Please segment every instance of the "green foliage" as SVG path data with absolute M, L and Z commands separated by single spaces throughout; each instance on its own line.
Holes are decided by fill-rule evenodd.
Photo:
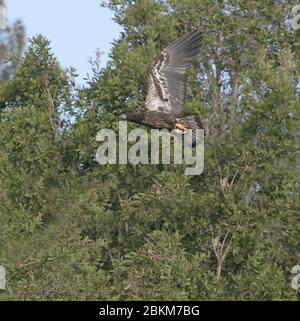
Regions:
M 11 79 L 17 67 L 18 62 L 21 57 L 23 53 L 24 46 L 25 40 L 25 34 L 24 27 L 21 21 L 15 21 L 12 25 L 8 25 L 6 29 L 1 31 L 0 36 L 0 81 Z
M 290 10 L 297 1 L 155 1 L 103 0 L 102 5 L 113 11 L 115 21 L 123 27 L 122 35 L 114 44 L 107 67 L 99 69 L 99 55 L 92 64 L 92 74 L 84 88 L 73 88 L 74 70 L 63 70 L 51 52 L 49 41 L 40 36 L 34 38 L 19 65 L 13 78 L 0 83 L 0 239 L 0 263 L 7 268 L 8 289 L 0 293 L 0 299 L 45 300 L 108 300 L 298 300 L 300 295 L 291 287 L 291 268 L 300 262 L 299 123 L 299 37 L 289 26 Z M 97 147 L 96 134 L 102 128 L 118 129 L 117 118 L 118 112 L 133 110 L 143 105 L 147 89 L 147 68 L 152 59 L 172 40 L 196 27 L 205 31 L 201 53 L 189 76 L 187 109 L 200 115 L 206 126 L 205 169 L 201 176 L 184 176 L 185 165 L 115 165 L 99 166 L 94 159 Z

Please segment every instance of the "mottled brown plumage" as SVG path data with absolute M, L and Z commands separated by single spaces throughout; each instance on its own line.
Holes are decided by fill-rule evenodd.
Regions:
M 148 92 L 144 108 L 134 113 L 125 113 L 121 114 L 120 119 L 127 120 L 140 124 L 146 125 L 150 127 L 160 129 L 165 128 L 171 130 L 176 129 L 179 134 L 184 134 L 186 129 L 192 129 L 203 128 L 196 115 L 184 116 L 183 115 L 186 98 L 187 82 L 188 72 L 196 56 L 200 51 L 202 34 L 198 29 L 189 34 L 181 37 L 175 41 L 162 51 L 159 57 L 153 61 L 149 69 L 149 79 Z M 190 145 L 195 145 L 193 140 Z

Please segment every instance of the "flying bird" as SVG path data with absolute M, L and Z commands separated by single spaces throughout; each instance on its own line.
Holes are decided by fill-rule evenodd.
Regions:
M 201 47 L 202 31 L 196 30 L 177 39 L 161 52 L 158 58 L 153 61 L 149 69 L 148 92 L 144 107 L 136 112 L 128 112 L 120 114 L 120 119 L 130 121 L 148 126 L 152 128 L 174 130 L 177 135 L 184 135 L 188 129 L 192 129 L 193 134 L 190 139 L 184 142 L 193 147 L 196 146 L 195 129 L 204 129 L 201 123 L 196 115 L 192 115 L 184 116 L 184 110 L 186 99 L 188 72 Z

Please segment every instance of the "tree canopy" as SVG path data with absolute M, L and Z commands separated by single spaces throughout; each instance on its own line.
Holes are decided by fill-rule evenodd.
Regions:
M 299 92 L 300 42 L 299 33 L 291 28 L 292 8 L 298 1 L 255 1 L 146 0 L 142 1 L 110 0 L 100 4 L 113 12 L 115 21 L 123 30 L 119 38 L 115 41 L 106 67 L 99 69 L 100 54 L 95 57 L 86 85 L 79 87 L 75 85 L 76 71 L 63 69 L 51 50 L 51 43 L 41 35 L 35 36 L 22 56 L 20 29 L 12 29 L 8 43 L 1 38 L 0 55 L 0 262 L 7 269 L 7 290 L 0 292 L 0 300 L 291 300 L 299 300 L 299 293 L 291 287 L 291 269 L 300 262 L 300 249 Z M 204 37 L 201 52 L 189 75 L 187 109 L 203 118 L 206 128 L 204 173 L 198 176 L 184 176 L 185 165 L 100 165 L 94 160 L 97 147 L 96 134 L 102 128 L 118 129 L 118 114 L 123 111 L 132 111 L 144 104 L 147 87 L 147 70 L 150 63 L 172 40 L 196 28 L 204 30 Z M 17 64 L 11 63 L 4 68 L 2 57 L 16 49 L 18 53 Z

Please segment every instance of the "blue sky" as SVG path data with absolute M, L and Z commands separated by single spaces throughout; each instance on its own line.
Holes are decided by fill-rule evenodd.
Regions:
M 111 42 L 118 38 L 121 28 L 112 21 L 112 13 L 107 9 L 99 7 L 100 0 L 6 0 L 8 22 L 10 23 L 18 19 L 22 20 L 26 29 L 26 37 L 29 38 L 39 33 L 45 35 L 51 42 L 51 46 L 55 54 L 63 67 L 75 66 L 79 74 L 79 82 L 90 71 L 90 66 L 87 58 L 95 56 L 95 52 L 99 47 L 104 53 L 102 60 L 102 67 L 106 63 L 109 52 L 111 48 Z

